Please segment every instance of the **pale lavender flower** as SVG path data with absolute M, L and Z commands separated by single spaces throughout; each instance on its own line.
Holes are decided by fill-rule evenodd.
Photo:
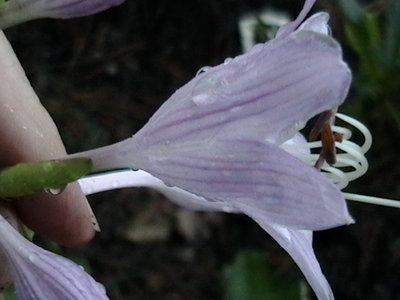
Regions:
M 176 187 L 170 187 L 165 185 L 162 181 L 148 173 L 140 170 L 139 171 L 123 170 L 125 171 L 112 172 L 86 177 L 79 180 L 83 192 L 87 195 L 116 188 L 133 187 L 146 187 L 154 189 L 163 194 L 176 204 L 191 210 L 210 211 L 220 211 L 230 213 L 241 213 L 246 214 L 254 220 L 282 246 L 291 256 L 302 271 L 306 278 L 320 300 L 334 299 L 333 294 L 328 282 L 322 272 L 319 264 L 312 247 L 312 230 L 299 230 L 276 224 L 271 222 L 263 210 L 258 210 L 244 204 L 231 202 L 211 201 Z M 300 135 L 296 135 L 295 137 L 283 144 L 288 147 L 295 146 L 286 150 L 294 155 L 304 156 L 307 160 L 310 160 L 310 152 L 304 138 Z
M 37 246 L 26 239 L 9 224 L 1 214 L 0 217 L 0 257 L 6 261 L 1 264 L 3 269 L 9 269 L 19 300 L 104 300 L 109 299 L 106 294 L 104 287 L 84 271 L 82 267 L 65 258 L 45 250 Z
M 176 204 L 192 210 L 213 211 L 221 211 L 231 213 L 245 213 L 254 220 L 280 244 L 291 256 L 302 271 L 319 299 L 333 299 L 333 293 L 325 277 L 322 272 L 312 246 L 312 230 L 301 230 L 279 225 L 271 222 L 265 212 L 240 203 L 227 202 L 212 202 L 176 187 L 168 187 L 159 179 L 144 171 L 123 170 L 90 176 L 79 180 L 82 190 L 86 195 L 117 188 L 132 187 L 146 187 L 154 189 L 163 194 Z M 330 166 L 326 164 L 323 167 L 326 176 L 335 183 L 338 188 L 344 188 L 349 182 L 358 178 L 366 172 L 368 164 L 364 155 L 371 145 L 371 137 L 367 128 L 357 121 L 341 114 L 337 114 L 338 117 L 360 131 L 366 141 L 362 145 L 358 145 L 349 140 L 352 134 L 350 130 L 344 127 L 334 126 L 334 131 L 343 134 L 343 140 L 335 145 L 343 151 L 337 154 L 337 164 Z M 309 142 L 299 133 L 280 147 L 312 167 L 318 159 L 318 154 L 311 154 L 310 149 L 317 149 L 321 147 L 321 141 Z
M 301 25 L 297 30 L 255 47 L 248 53 L 229 60 L 218 66 L 206 69 L 172 95 L 137 134 L 131 138 L 116 144 L 76 155 L 92 158 L 95 171 L 129 167 L 145 170 L 169 185 L 178 187 L 209 200 L 245 205 L 261 211 L 274 223 L 300 229 L 317 230 L 352 223 L 344 199 L 339 190 L 315 169 L 306 165 L 278 147 L 293 137 L 305 124 L 312 117 L 323 111 L 334 109 L 342 103 L 347 93 L 351 79 L 350 71 L 342 59 L 341 49 L 338 43 L 326 34 L 328 14 L 322 13 L 313 16 Z
M 0 5 L 0 28 L 2 29 L 24 22 L 35 19 L 44 18 L 63 18 L 61 19 L 79 17 L 97 13 L 121 4 L 126 0 L 10 0 Z
M 324 111 L 336 109 L 345 99 L 351 80 L 351 72 L 343 61 L 340 45 L 328 35 L 328 13 L 318 13 L 301 23 L 315 1 L 308 1 L 297 19 L 279 30 L 276 38 L 262 45 L 257 45 L 248 53 L 226 61 L 219 66 L 205 68 L 192 80 L 173 94 L 138 133 L 131 138 L 113 145 L 74 155 L 90 157 L 94 164 L 94 171 L 128 168 L 140 169 L 152 174 L 151 183 L 143 184 L 158 189 L 174 201 L 194 209 L 219 210 L 247 214 L 258 223 L 286 249 L 302 270 L 320 300 L 333 299 L 333 294 L 320 268 L 312 247 L 312 231 L 352 223 L 343 195 L 334 184 L 317 170 L 302 161 L 300 152 L 290 150 L 290 144 L 308 144 L 295 139 L 303 139 L 298 133 L 310 118 Z M 123 185 L 121 176 L 109 185 L 108 189 Z

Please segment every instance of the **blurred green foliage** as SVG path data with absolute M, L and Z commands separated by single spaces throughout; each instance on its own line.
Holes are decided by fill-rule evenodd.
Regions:
M 380 96 L 384 93 L 389 95 L 394 92 L 398 92 L 400 88 L 396 75 L 400 75 L 400 1 L 396 0 L 386 0 L 382 8 L 372 6 L 372 9 L 363 8 L 354 0 L 339 0 L 340 7 L 343 13 L 345 35 L 347 43 L 358 56 L 356 63 L 357 65 L 354 75 L 355 83 L 355 90 L 358 96 L 372 98 L 376 98 Z
M 400 90 L 400 1 L 396 0 L 372 1 L 367 5 L 355 0 L 337 0 L 341 13 L 344 37 L 341 42 L 344 48 L 344 54 L 353 72 L 353 83 L 349 98 L 343 108 L 345 112 L 357 118 L 367 125 L 371 131 L 374 138 L 374 145 L 369 153 L 370 163 L 369 177 L 374 177 L 371 192 L 375 194 L 385 193 L 388 197 L 398 197 L 397 181 L 399 177 L 397 169 L 392 167 L 400 164 L 396 142 L 400 136 L 400 107 L 398 97 Z M 384 171 L 387 177 L 383 179 L 378 179 L 381 175 Z
M 14 291 L 15 290 L 11 288 L 6 291 L 0 294 L 0 300 L 17 300 L 17 297 Z
M 267 257 L 264 252 L 250 251 L 243 251 L 238 253 L 234 260 L 233 264 L 226 266 L 223 271 L 223 275 L 225 292 L 224 299 L 227 300 L 276 300 L 289 299 L 293 300 L 300 299 L 300 293 L 299 282 L 287 279 L 273 271 L 268 262 Z

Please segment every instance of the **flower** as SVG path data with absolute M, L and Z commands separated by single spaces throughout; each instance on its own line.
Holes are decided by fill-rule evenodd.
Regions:
M 110 8 L 110 7 L 122 4 L 125 0 L 10 0 L 0 5 L 0 28 L 3 29 L 27 21 L 40 18 L 74 18 L 94 14 Z
M 228 202 L 212 202 L 176 187 L 168 187 L 159 179 L 144 171 L 123 170 L 89 176 L 78 180 L 85 195 L 118 188 L 131 187 L 146 187 L 154 189 L 163 194 L 176 204 L 191 210 L 212 211 L 221 211 L 231 213 L 244 213 L 253 219 L 281 245 L 291 256 L 302 271 L 315 292 L 319 299 L 333 299 L 333 294 L 328 282 L 322 272 L 312 246 L 312 231 L 295 229 L 272 223 L 265 215 L 263 211 L 258 211 L 245 206 L 235 205 Z M 337 155 L 337 162 L 333 167 L 325 163 L 322 167 L 325 175 L 340 189 L 346 187 L 349 182 L 361 176 L 366 172 L 368 164 L 364 155 L 371 145 L 371 136 L 367 128 L 357 121 L 345 115 L 337 114 L 337 117 L 358 129 L 365 139 L 364 143 L 360 146 L 349 140 L 353 133 L 346 127 L 332 126 L 335 132 L 342 135 L 342 141 L 336 142 L 336 146 L 343 151 Z M 301 134 L 297 134 L 291 139 L 282 144 L 281 148 L 300 159 L 310 166 L 314 166 L 319 158 L 318 154 L 311 154 L 311 149 L 319 149 L 322 145 L 321 141 L 307 142 Z
M 15 287 L 19 300 L 87 300 L 91 299 L 95 300 L 108 299 L 104 287 L 84 271 L 82 267 L 65 258 L 45 250 L 30 242 L 18 233 L 0 213 L 0 257 L 2 260 L 2 271 L 4 275 L 0 278 L 7 281 L 0 282 L 0 288 L 5 286 L 8 282 L 10 276 Z M 11 274 L 5 273 L 6 269 Z
M 89 176 L 78 180 L 85 195 L 118 188 L 131 187 L 146 187 L 154 189 L 163 194 L 176 204 L 192 210 L 211 211 L 221 211 L 231 213 L 244 213 L 253 219 L 281 245 L 291 256 L 302 271 L 315 292 L 319 299 L 333 299 L 333 294 L 328 282 L 322 272 L 312 246 L 312 231 L 293 229 L 270 222 L 263 211 L 252 210 L 245 206 L 235 206 L 228 202 L 212 202 L 177 187 L 168 187 L 159 179 L 144 171 L 123 170 Z M 368 129 L 359 122 L 347 116 L 340 114 L 336 114 L 337 117 L 354 127 L 365 137 L 363 145 L 358 145 L 349 140 L 353 134 L 347 127 L 333 126 L 334 132 L 342 135 L 342 140 L 334 144 L 343 151 L 336 156 L 337 163 L 332 166 L 325 163 L 322 167 L 324 174 L 340 189 L 346 187 L 349 182 L 358 178 L 366 172 L 368 164 L 364 155 L 370 148 L 372 140 Z M 311 154 L 311 150 L 319 149 L 322 145 L 321 141 L 307 142 L 301 134 L 297 134 L 291 139 L 282 144 L 281 148 L 300 159 L 310 166 L 314 166 L 319 158 L 318 154 Z
M 171 200 L 195 209 L 220 210 L 247 214 L 263 227 L 293 258 L 302 270 L 319 299 L 333 299 L 333 294 L 321 270 L 312 248 L 312 231 L 319 230 L 352 223 L 344 198 L 337 186 L 310 164 L 310 157 L 316 161 L 309 151 L 310 146 L 299 133 L 309 119 L 325 111 L 335 110 L 345 99 L 351 80 L 351 72 L 343 61 L 340 45 L 328 35 L 328 13 L 319 13 L 302 22 L 315 1 L 308 1 L 296 20 L 280 28 L 275 39 L 264 44 L 256 45 L 250 52 L 226 61 L 219 66 L 203 68 L 196 77 L 174 93 L 161 107 L 141 130 L 131 138 L 116 144 L 73 155 L 92 158 L 94 171 L 128 168 L 144 170 L 152 175 L 150 182 L 142 181 L 143 185 L 151 186 L 166 194 Z M 107 189 L 123 186 L 124 178 L 121 174 Z M 334 173 L 323 161 L 319 164 L 323 170 L 328 169 Z M 301 147 L 293 150 L 290 144 Z
M 244 205 L 263 211 L 275 223 L 299 229 L 317 230 L 352 223 L 344 199 L 339 190 L 315 169 L 306 165 L 279 147 L 294 136 L 310 118 L 324 111 L 334 109 L 342 103 L 347 93 L 351 79 L 350 71 L 343 61 L 339 44 L 326 34 L 328 14 L 321 13 L 313 16 L 303 23 L 297 30 L 255 47 L 248 53 L 226 61 L 221 65 L 206 69 L 172 95 L 141 130 L 131 138 L 110 146 L 76 154 L 93 160 L 94 171 L 131 167 L 147 171 L 170 186 L 176 186 L 208 200 Z M 306 218 L 301 212 L 308 213 Z

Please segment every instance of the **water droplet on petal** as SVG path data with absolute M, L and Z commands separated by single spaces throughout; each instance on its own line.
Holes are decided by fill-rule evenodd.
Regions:
M 205 66 L 201 68 L 197 71 L 196 76 L 200 75 L 200 74 L 205 72 L 212 68 L 213 67 L 207 66 Z
M 297 131 L 303 128 L 304 126 L 304 122 L 299 122 L 301 121 L 297 122 L 296 122 L 294 126 L 296 130 Z
M 120 185 L 118 181 L 114 181 L 111 183 L 111 187 L 114 189 L 118 188 Z
M 39 256 L 35 253 L 30 253 L 28 256 L 28 260 L 33 263 L 35 263 L 37 261 L 38 257 Z
M 224 65 L 226 65 L 230 63 L 233 59 L 230 57 L 226 58 L 224 61 Z
M 236 106 L 232 108 L 231 107 L 230 112 L 234 113 L 238 112 L 244 108 L 241 106 Z
M 229 83 L 229 81 L 225 78 L 224 77 L 221 81 L 221 83 L 223 86 L 227 86 Z
M 198 106 L 202 106 L 212 104 L 214 101 L 215 103 L 215 98 L 208 94 L 201 94 L 194 96 L 192 99 L 194 103 Z
M 255 45 L 250 49 L 249 53 L 254 53 L 260 51 L 265 45 L 266 44 L 260 43 Z
M 45 192 L 48 193 L 52 195 L 58 195 L 60 194 L 65 190 L 66 186 L 61 186 L 63 187 L 50 187 L 45 189 Z

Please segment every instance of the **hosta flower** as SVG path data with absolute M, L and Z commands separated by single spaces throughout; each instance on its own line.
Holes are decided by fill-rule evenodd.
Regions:
M 8 278 L 11 277 L 13 283 L 19 300 L 87 300 L 91 299 L 95 300 L 108 299 L 103 286 L 97 282 L 88 274 L 84 271 L 82 267 L 65 258 L 45 250 L 30 242 L 26 239 L 10 225 L 4 217 L 0 214 L 0 255 L 2 271 L 4 275 L 0 278 L 4 280 L 0 285 L 4 285 L 9 284 Z M 9 274 L 4 271 L 8 270 Z
M 145 170 L 170 186 L 176 186 L 211 201 L 225 202 L 235 206 L 245 206 L 263 213 L 274 223 L 298 229 L 316 230 L 351 223 L 344 199 L 338 189 L 315 169 L 310 167 L 280 148 L 282 144 L 294 137 L 310 118 L 324 111 L 332 110 L 342 103 L 347 93 L 351 79 L 350 71 L 342 59 L 341 49 L 338 43 L 327 35 L 327 14 L 321 13 L 313 16 L 302 24 L 298 29 L 289 33 L 283 32 L 275 39 L 264 44 L 255 46 L 249 53 L 227 60 L 221 65 L 206 69 L 172 95 L 137 134 L 131 138 L 110 146 L 75 155 L 92 158 L 95 171 L 128 167 Z
M 319 146 L 307 143 L 299 133 L 309 119 L 325 111 L 334 111 L 345 99 L 351 80 L 351 72 L 343 61 L 340 45 L 328 35 L 328 13 L 316 14 L 300 24 L 315 1 L 306 1 L 305 7 L 295 21 L 284 26 L 279 30 L 276 38 L 264 44 L 256 45 L 249 53 L 227 60 L 221 65 L 205 68 L 194 78 L 171 96 L 140 131 L 131 138 L 113 145 L 74 155 L 92 158 L 95 171 L 125 168 L 140 169 L 150 173 L 142 185 L 155 187 L 176 202 L 192 208 L 245 213 L 255 220 L 287 250 L 302 270 L 316 293 L 319 299 L 333 299 L 332 292 L 320 269 L 312 248 L 312 231 L 352 223 L 344 198 L 339 189 L 333 182 L 310 164 L 315 163 L 336 182 L 334 171 L 322 160 L 310 154 L 308 149 Z M 107 185 L 108 189 L 123 186 L 121 176 Z M 340 163 L 349 162 L 351 157 L 342 156 Z M 333 119 L 325 120 L 329 130 Z M 350 149 L 346 154 L 355 152 Z
M 117 188 L 132 187 L 146 187 L 154 189 L 163 194 L 176 204 L 192 210 L 213 211 L 221 211 L 231 213 L 244 213 L 251 217 L 283 247 L 291 256 L 302 271 L 315 292 L 319 299 L 333 299 L 333 294 L 327 281 L 322 272 L 312 247 L 312 230 L 301 230 L 279 225 L 270 221 L 264 212 L 245 205 L 235 205 L 229 202 L 212 202 L 177 187 L 168 187 L 159 179 L 144 171 L 122 170 L 124 171 L 112 172 L 87 177 L 79 180 L 82 190 L 86 195 Z M 367 128 L 357 121 L 345 115 L 337 114 L 338 117 L 360 131 L 365 140 L 363 145 L 358 145 L 349 140 L 353 134 L 347 127 L 333 126 L 335 132 L 342 135 L 342 141 L 336 142 L 336 146 L 343 151 L 336 156 L 337 163 L 333 165 L 324 164 L 322 168 L 326 176 L 340 189 L 346 187 L 349 182 L 361 176 L 366 172 L 368 164 L 364 155 L 368 150 L 371 144 L 371 137 Z M 319 154 L 311 154 L 311 150 L 319 149 L 322 145 L 321 141 L 308 142 L 301 134 L 298 134 L 280 146 L 280 147 L 310 166 L 314 166 L 319 158 Z
M 122 4 L 126 0 L 10 0 L 0 4 L 0 28 L 2 29 L 24 22 L 35 19 L 44 18 L 71 18 L 89 15 L 108 9 L 108 8 Z

